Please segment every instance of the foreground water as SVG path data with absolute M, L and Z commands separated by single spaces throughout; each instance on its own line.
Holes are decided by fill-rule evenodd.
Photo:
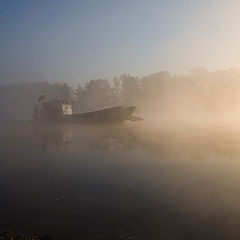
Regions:
M 149 240 L 156 239 L 240 239 L 240 128 L 223 125 L 200 125 L 196 126 L 169 124 L 164 124 L 157 126 L 144 122 L 139 124 L 134 123 L 116 126 L 39 126 L 23 123 L 0 125 L 0 228 L 5 229 L 10 229 L 29 236 L 34 232 L 43 233 L 49 233 L 57 239 L 144 239 Z

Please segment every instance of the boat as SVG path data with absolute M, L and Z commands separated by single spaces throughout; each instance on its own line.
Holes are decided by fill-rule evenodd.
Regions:
M 102 109 L 89 112 L 79 113 L 73 113 L 72 109 L 72 105 L 69 99 L 65 98 L 66 99 L 57 99 L 50 101 L 46 102 L 42 102 L 41 107 L 35 107 L 33 111 L 33 119 L 32 117 L 33 122 L 53 122 L 82 123 L 118 123 L 123 122 L 128 120 L 133 121 L 139 121 L 143 119 L 132 114 L 136 110 L 136 106 L 118 106 L 107 108 Z

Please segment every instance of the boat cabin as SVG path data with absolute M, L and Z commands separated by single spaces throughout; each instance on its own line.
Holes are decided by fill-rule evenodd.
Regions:
M 70 101 L 67 97 L 66 99 L 56 99 L 52 101 L 47 102 L 43 102 L 42 105 L 42 114 L 48 113 L 49 114 L 57 116 L 71 115 L 72 113 L 72 106 Z

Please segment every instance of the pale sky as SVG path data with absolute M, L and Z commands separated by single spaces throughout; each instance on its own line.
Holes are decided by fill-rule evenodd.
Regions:
M 204 67 L 212 71 L 217 69 L 240 68 L 240 1 L 234 0 L 167 0 L 163 1 L 157 0 L 72 0 L 0 0 L 0 83 L 9 83 L 25 81 L 65 81 L 73 84 L 82 83 L 95 78 L 110 78 L 125 73 L 141 76 L 164 70 L 174 74 L 185 74 L 195 67 Z

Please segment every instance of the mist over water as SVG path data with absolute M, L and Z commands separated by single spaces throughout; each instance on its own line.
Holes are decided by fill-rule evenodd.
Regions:
M 83 239 L 87 236 L 91 239 L 159 239 L 163 238 L 178 239 L 239 239 L 240 210 L 239 206 L 240 194 L 239 188 L 240 125 L 223 122 L 216 124 L 196 123 L 191 125 L 181 122 L 159 121 L 157 126 L 152 121 L 147 120 L 139 123 L 128 123 L 121 125 L 98 126 L 94 125 L 38 125 L 23 123 L 1 124 L 0 150 L 1 154 L 0 179 L 1 197 L 0 201 L 1 215 L 0 225 L 4 228 L 11 228 L 18 232 L 31 235 L 33 232 L 50 233 L 58 239 Z
M 195 69 L 186 76 L 174 76 L 165 71 L 140 78 L 127 75 L 123 75 L 112 80 L 96 79 L 74 88 L 65 83 L 50 83 L 46 82 L 5 85 L 0 87 L 0 134 L 0 187 L 1 191 L 0 206 L 0 222 L 1 232 L 9 230 L 29 237 L 34 233 L 49 234 L 56 239 L 203 239 L 240 239 L 240 209 L 238 204 L 240 199 L 239 174 L 240 139 L 239 94 L 240 86 L 238 80 L 240 75 L 238 70 L 209 72 L 203 69 Z M 30 123 L 33 107 L 42 105 L 37 99 L 44 93 L 47 101 L 68 97 L 72 104 L 74 113 L 90 111 L 121 105 L 137 106 L 137 114 L 146 120 L 139 122 L 126 122 L 122 124 L 88 125 L 74 124 L 44 124 Z
M 240 240 L 240 86 L 239 49 L 240 35 L 239 21 L 240 1 L 176 1 L 127 1 L 48 0 L 34 1 L 1 0 L 0 5 L 0 225 L 0 240 L 168 240 Z M 120 124 L 111 123 L 127 120 Z
M 83 80 L 79 79 L 80 85 L 72 87 L 68 83 L 28 82 L 16 84 L 0 86 L 0 121 L 31 121 L 33 107 L 42 105 L 37 98 L 45 93 L 47 102 L 57 98 L 69 98 L 73 106 L 73 112 L 76 113 L 96 110 L 121 105 L 125 105 L 136 106 L 139 114 L 145 118 L 154 120 L 171 117 L 177 121 L 182 118 L 189 119 L 190 123 L 192 118 L 206 118 L 210 120 L 219 120 L 224 119 L 228 116 L 232 119 L 238 119 L 240 115 L 239 107 L 240 103 L 240 99 L 239 95 L 240 89 L 240 71 L 237 69 L 223 70 L 219 70 L 212 72 L 202 68 L 195 68 L 187 75 L 171 75 L 167 70 L 141 77 L 124 74 L 113 79 L 96 79 L 83 83 Z

